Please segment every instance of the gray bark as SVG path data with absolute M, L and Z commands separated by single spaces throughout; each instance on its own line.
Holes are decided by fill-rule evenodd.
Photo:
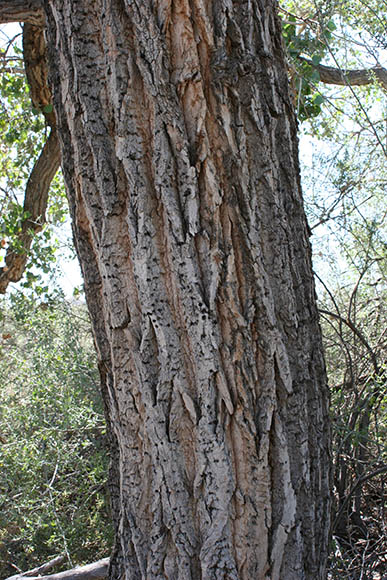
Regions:
M 84 276 L 87 301 L 92 317 L 112 447 L 111 489 L 116 531 L 116 544 L 110 568 L 111 579 L 242 580 L 322 580 L 325 576 L 329 521 L 329 429 L 326 383 L 312 273 L 309 242 L 300 189 L 295 118 L 291 107 L 279 25 L 272 0 L 238 2 L 229 0 L 182 0 L 176 2 L 133 0 L 47 0 L 45 4 L 51 79 L 66 182 L 73 219 L 74 236 Z

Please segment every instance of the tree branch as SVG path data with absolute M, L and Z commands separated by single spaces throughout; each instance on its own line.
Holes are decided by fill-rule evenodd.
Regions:
M 93 563 L 54 574 L 43 576 L 39 575 L 35 576 L 31 576 L 32 572 L 42 571 L 43 566 L 32 571 L 15 575 L 13 575 L 5 580 L 104 580 L 107 578 L 110 558 L 105 558 Z
M 40 27 L 44 26 L 45 22 L 43 8 L 41 0 L 0 0 L 0 23 L 21 22 L 28 22 Z
M 48 198 L 48 194 L 51 182 L 58 170 L 60 163 L 60 152 L 59 143 L 56 130 L 52 129 L 49 137 L 45 144 L 41 153 L 32 171 L 26 186 L 24 205 L 24 211 L 28 213 L 28 218 L 22 223 L 21 230 L 18 240 L 24 250 L 22 252 L 18 251 L 10 245 L 7 251 L 5 259 L 5 266 L 0 269 L 0 293 L 4 294 L 10 282 L 16 282 L 20 280 L 24 272 L 34 235 L 41 230 L 45 222 L 45 214 Z
M 48 74 L 46 60 L 46 45 L 43 29 L 29 23 L 26 23 L 23 28 L 23 57 L 26 76 L 30 91 L 30 96 L 33 107 L 43 112 L 47 124 L 52 127 L 56 126 L 56 121 L 54 113 L 46 113 L 45 109 L 49 105 L 52 109 L 52 97 L 48 82 Z
M 321 81 L 327 84 L 332 84 L 344 86 L 350 85 L 353 86 L 361 86 L 373 83 L 376 79 L 385 90 L 387 90 L 387 70 L 382 67 L 374 67 L 370 69 L 362 69 L 356 70 L 335 68 L 320 64 L 316 64 L 311 60 L 300 56 L 299 59 L 305 62 L 318 71 Z
M 48 562 L 44 564 L 33 569 L 23 573 L 21 572 L 8 578 L 7 580 L 13 580 L 16 578 L 25 577 L 29 577 L 39 575 L 46 572 L 59 565 L 66 559 L 63 555 L 59 555 Z
M 342 316 L 333 312 L 322 309 L 319 309 L 319 313 L 324 315 L 329 316 L 339 321 L 344 324 L 351 329 L 354 334 L 358 337 L 360 341 L 365 347 L 370 355 L 375 372 L 376 376 L 379 376 L 381 372 L 377 359 L 376 355 L 374 351 L 363 334 L 354 324 L 351 319 L 342 317 Z
M 23 211 L 29 215 L 21 224 L 21 229 L 18 239 L 18 247 L 22 247 L 22 251 L 15 249 L 11 244 L 8 248 L 5 259 L 5 266 L 0 269 L 0 293 L 5 293 L 9 283 L 19 281 L 24 273 L 34 235 L 41 230 L 45 222 L 45 215 L 50 185 L 60 166 L 60 148 L 55 126 L 56 122 L 54 112 L 48 107 L 49 112 L 45 112 L 45 108 L 52 103 L 51 93 L 48 87 L 45 54 L 46 50 L 43 31 L 41 27 L 26 23 L 23 32 L 23 49 L 26 74 L 30 89 L 31 99 L 34 107 L 43 111 L 47 124 L 51 127 L 51 131 L 39 157 L 32 170 L 26 186 Z
M 335 531 L 342 515 L 348 504 L 352 496 L 358 487 L 370 479 L 375 477 L 383 473 L 387 472 L 387 465 L 385 465 L 373 471 L 358 478 L 357 480 L 350 490 L 345 499 L 338 513 L 335 518 L 332 528 L 333 531 Z

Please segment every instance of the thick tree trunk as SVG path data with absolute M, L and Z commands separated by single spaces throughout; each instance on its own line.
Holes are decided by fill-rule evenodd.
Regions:
M 117 540 L 111 568 L 112 579 L 173 579 L 316 580 L 324 578 L 329 522 L 329 429 L 325 375 L 312 274 L 309 243 L 300 190 L 295 119 L 291 109 L 279 25 L 272 0 L 238 2 L 229 0 L 154 0 L 47 0 L 45 4 L 52 85 L 62 146 L 63 166 L 74 222 L 74 235 L 85 279 L 86 295 L 92 316 L 113 447 L 112 494 Z

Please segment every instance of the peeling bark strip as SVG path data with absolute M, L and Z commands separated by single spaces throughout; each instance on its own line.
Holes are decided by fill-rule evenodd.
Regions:
M 300 189 L 295 118 L 290 103 L 280 27 L 272 0 L 230 1 L 168 0 L 45 0 L 51 80 L 62 148 L 63 165 L 73 219 L 74 235 L 84 275 L 88 304 L 92 316 L 113 451 L 111 482 L 116 541 L 110 572 L 111 579 L 242 580 L 322 580 L 325 576 L 329 519 L 329 430 L 326 383 L 310 259 L 310 248 Z

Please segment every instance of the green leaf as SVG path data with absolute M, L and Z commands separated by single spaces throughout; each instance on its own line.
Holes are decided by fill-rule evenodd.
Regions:
M 312 75 L 311 73 L 310 80 L 315 83 L 316 83 L 320 81 L 320 75 L 318 71 L 319 70 L 313 70 Z
M 53 106 L 52 104 L 48 104 L 43 107 L 43 112 L 46 113 L 51 113 L 53 110 Z
M 325 100 L 324 96 L 320 94 L 318 94 L 314 96 L 313 101 L 315 105 L 321 105 Z
M 321 56 L 317 54 L 314 54 L 312 57 L 312 61 L 315 66 L 319 65 L 321 61 Z

